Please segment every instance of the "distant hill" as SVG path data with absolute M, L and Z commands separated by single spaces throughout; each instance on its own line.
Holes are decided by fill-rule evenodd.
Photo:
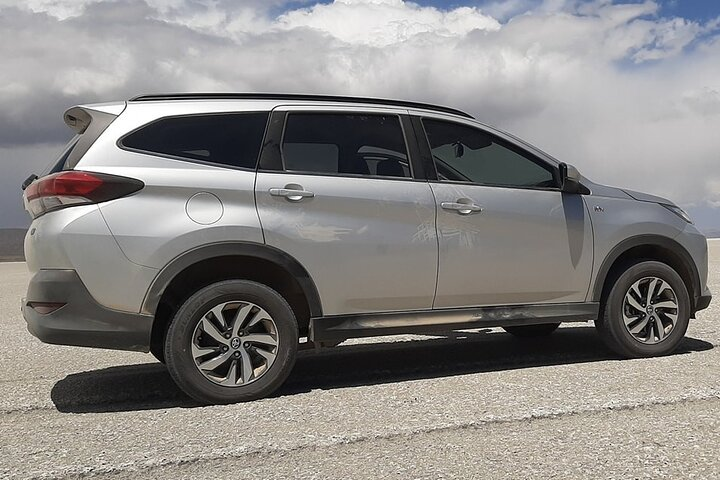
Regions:
M 23 246 L 26 229 L 13 228 L 11 229 L 0 229 L 0 261 L 24 261 L 24 257 Z

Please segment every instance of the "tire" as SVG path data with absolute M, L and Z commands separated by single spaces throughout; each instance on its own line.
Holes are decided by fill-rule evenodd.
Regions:
M 601 305 L 600 317 L 596 323 L 596 327 L 604 343 L 617 354 L 627 358 L 637 358 L 667 355 L 673 352 L 682 340 L 688 327 L 690 312 L 690 299 L 686 286 L 678 273 L 666 264 L 655 261 L 641 261 L 630 266 L 618 276 L 608 294 Z M 648 295 L 652 298 L 649 305 L 647 301 Z M 626 319 L 630 320 L 626 328 Z M 674 302 L 675 308 L 669 307 Z
M 298 345 L 298 327 L 293 311 L 283 297 L 267 286 L 254 282 L 242 280 L 231 280 L 213 284 L 200 290 L 187 299 L 178 311 L 169 327 L 165 344 L 165 359 L 170 374 L 179 387 L 193 399 L 206 404 L 224 404 L 255 400 L 270 395 L 283 383 L 294 366 Z
M 541 324 L 517 326 L 502 327 L 506 332 L 511 334 L 516 337 L 523 338 L 531 338 L 548 336 L 554 332 L 560 325 L 560 323 L 548 323 L 546 324 Z

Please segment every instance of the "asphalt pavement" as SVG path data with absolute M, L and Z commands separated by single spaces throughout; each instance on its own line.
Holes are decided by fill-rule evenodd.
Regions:
M 605 350 L 591 324 L 562 327 L 549 339 L 520 341 L 497 329 L 478 330 L 443 336 L 385 337 L 352 342 L 321 352 L 302 352 L 287 384 L 272 398 L 237 405 L 204 407 L 193 403 L 175 387 L 164 367 L 148 354 L 45 345 L 27 333 L 19 308 L 29 278 L 24 263 L 3 263 L 0 272 L 0 478 L 76 478 L 80 477 L 145 478 L 321 479 L 330 478 L 509 478 L 598 479 L 720 478 L 720 310 L 720 301 L 697 315 L 676 355 L 656 359 L 622 360 Z M 720 294 L 720 241 L 711 241 L 710 289 Z

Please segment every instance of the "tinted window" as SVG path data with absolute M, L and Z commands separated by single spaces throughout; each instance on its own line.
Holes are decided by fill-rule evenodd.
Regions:
M 124 147 L 142 151 L 237 167 L 255 168 L 265 129 L 268 113 L 259 113 L 199 115 L 165 118 L 152 123 L 126 136 L 121 142 Z
M 337 114 L 322 113 L 318 114 L 288 114 L 282 146 L 284 167 L 286 171 L 308 172 L 326 174 L 341 174 L 389 177 L 411 177 L 406 147 L 399 117 L 392 115 Z
M 59 157 L 55 160 L 49 166 L 45 168 L 39 176 L 40 177 L 61 171 L 71 169 L 67 164 L 67 160 L 75 148 L 78 141 L 79 135 L 75 135 L 65 147 Z
M 430 145 L 440 180 L 468 182 L 491 185 L 525 187 L 556 187 L 552 168 L 485 132 L 468 126 L 436 120 L 424 119 L 423 123 Z

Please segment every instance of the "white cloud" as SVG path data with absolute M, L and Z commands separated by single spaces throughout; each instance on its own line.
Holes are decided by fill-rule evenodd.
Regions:
M 316 5 L 310 8 L 291 11 L 279 17 L 277 23 L 285 30 L 305 27 L 313 29 L 350 44 L 381 47 L 398 44 L 423 34 L 430 34 L 447 37 L 461 37 L 474 30 L 489 31 L 499 30 L 500 26 L 499 22 L 493 18 L 483 14 L 477 8 L 461 7 L 446 12 L 430 7 L 423 7 L 400 0 L 336 0 L 333 4 L 323 5 Z
M 99 2 L 103 0 L 27 0 L 23 2 L 19 2 L 11 0 L 1 0 L 0 5 L 8 7 L 16 6 L 20 6 L 36 13 L 45 13 L 61 20 L 82 14 L 88 4 Z
M 203 0 L 101 1 L 30 0 L 16 9 L 0 2 L 0 142 L 5 155 L 14 145 L 26 152 L 33 144 L 61 140 L 66 133 L 59 119 L 64 108 L 75 103 L 123 98 L 142 92 L 219 90 L 307 92 L 394 97 L 448 104 L 471 112 L 480 119 L 520 135 L 559 158 L 575 164 L 594 180 L 664 195 L 684 204 L 720 203 L 720 44 L 717 21 L 702 25 L 679 18 L 660 18 L 656 2 L 614 4 L 608 0 L 519 0 L 489 4 L 483 9 L 464 7 L 442 10 L 399 0 L 340 0 L 315 6 L 312 2 Z M 269 13 L 283 6 L 291 9 L 276 17 Z
M 652 46 L 640 48 L 633 56 L 633 59 L 639 63 L 649 60 L 656 60 L 675 55 L 681 52 L 681 50 L 695 40 L 702 29 L 697 23 L 687 21 L 687 20 L 676 18 L 665 22 L 653 24 L 649 34 L 653 39 Z

